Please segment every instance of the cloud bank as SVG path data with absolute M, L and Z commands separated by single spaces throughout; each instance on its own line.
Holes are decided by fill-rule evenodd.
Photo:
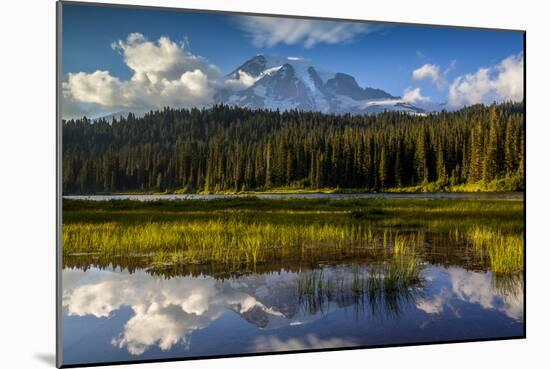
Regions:
M 460 107 L 480 103 L 490 104 L 494 101 L 521 101 L 523 98 L 523 82 L 524 60 L 523 53 L 508 57 L 495 66 L 478 69 L 476 73 L 472 74 L 467 74 L 456 78 L 449 87 L 449 94 L 448 105 L 452 107 Z
M 120 54 L 133 73 L 130 79 L 123 80 L 106 70 L 99 70 L 89 73 L 85 72 L 69 73 L 62 85 L 63 93 L 63 119 L 86 116 L 93 117 L 120 111 L 139 114 L 166 106 L 182 108 L 208 106 L 214 103 L 214 94 L 223 88 L 233 91 L 241 90 L 254 84 L 258 79 L 240 72 L 239 78 L 224 78 L 220 69 L 204 58 L 190 52 L 184 43 L 178 43 L 165 36 L 153 42 L 140 33 L 130 33 L 126 39 L 113 42 L 112 49 Z M 490 104 L 495 101 L 521 101 L 523 97 L 523 82 L 524 56 L 520 54 L 510 56 L 493 66 L 479 68 L 476 72 L 458 76 L 450 84 L 448 74 L 455 66 L 455 60 L 444 71 L 438 64 L 425 64 L 412 71 L 412 81 L 429 80 L 441 90 L 448 89 L 446 109 L 455 109 L 478 103 Z M 360 34 L 372 32 L 372 26 L 366 24 L 311 20 L 285 19 L 262 17 L 247 17 L 242 20 L 241 25 L 251 35 L 254 45 L 271 47 L 279 43 L 292 44 L 302 44 L 306 47 L 312 47 L 320 43 L 331 44 L 350 41 Z M 403 91 L 403 101 L 420 104 L 432 102 L 430 97 L 422 95 L 420 88 L 412 86 Z
M 248 33 L 255 47 L 272 47 L 280 43 L 291 45 L 301 44 L 308 49 L 320 43 L 333 44 L 352 41 L 357 35 L 370 33 L 374 30 L 372 26 L 362 23 L 343 22 L 305 19 L 294 19 L 270 17 L 251 17 L 247 16 L 242 18 L 240 23 L 243 30 Z
M 220 70 L 202 57 L 193 54 L 186 50 L 184 44 L 179 44 L 166 37 L 161 37 L 155 42 L 150 41 L 139 33 L 131 33 L 126 40 L 115 41 L 111 46 L 123 56 L 125 64 L 134 72 L 130 80 L 122 80 L 106 71 L 98 70 L 92 73 L 69 73 L 63 84 L 64 108 L 63 115 L 65 119 L 80 115 L 87 111 L 105 111 L 128 110 L 137 112 L 165 106 L 190 107 L 210 104 L 221 75 Z
M 452 61 L 448 67 L 442 72 L 440 66 L 436 64 L 425 64 L 412 71 L 412 81 L 418 81 L 427 80 L 432 82 L 440 89 L 448 88 L 447 108 L 455 109 L 474 104 L 490 104 L 496 101 L 521 101 L 523 97 L 523 77 L 524 63 L 523 52 L 506 58 L 494 66 L 479 68 L 476 72 L 458 76 L 450 84 L 446 77 L 456 67 L 456 60 Z M 421 96 L 419 88 L 408 87 L 404 93 L 404 99 L 411 102 L 428 101 L 428 97 Z

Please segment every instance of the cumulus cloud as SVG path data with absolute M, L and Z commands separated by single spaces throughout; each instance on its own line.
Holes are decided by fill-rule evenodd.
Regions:
M 101 105 L 107 105 L 119 102 L 125 97 L 120 93 L 124 88 L 123 83 L 116 77 L 111 76 L 109 72 L 98 70 L 92 73 L 86 73 L 82 72 L 76 73 L 69 73 L 68 82 L 70 89 L 71 95 L 75 100 L 89 103 L 93 103 Z
M 119 51 L 123 55 L 125 63 L 136 73 L 135 78 L 147 78 L 154 83 L 163 78 L 170 80 L 178 79 L 183 73 L 199 70 L 211 78 L 215 78 L 219 76 L 220 71 L 213 65 L 209 64 L 207 60 L 200 56 L 195 55 L 186 50 L 184 42 L 179 44 L 164 36 L 159 38 L 158 42 L 152 42 L 146 39 L 145 36 L 139 33 L 133 33 L 128 36 L 126 40 L 119 40 L 111 44 L 112 49 Z
M 444 86 L 446 82 L 444 77 L 440 71 L 440 66 L 433 64 L 425 64 L 420 67 L 416 69 L 412 72 L 412 79 L 417 81 L 427 79 L 432 81 L 439 87 Z
M 430 97 L 421 95 L 421 91 L 420 88 L 411 88 L 409 87 L 404 91 L 402 99 L 406 102 L 412 103 L 423 102 L 428 102 L 430 101 Z
M 156 42 L 150 41 L 141 33 L 132 33 L 124 40 L 118 40 L 111 45 L 114 50 L 120 52 L 126 65 L 134 72 L 130 80 L 122 80 L 106 71 L 100 70 L 90 73 L 69 73 L 63 84 L 63 118 L 80 116 L 84 113 L 94 111 L 98 112 L 122 110 L 142 111 L 168 105 L 180 107 L 203 106 L 212 103 L 213 95 L 221 76 L 221 71 L 202 57 L 193 54 L 187 51 L 183 43 L 178 44 L 167 37 L 160 37 Z
M 460 107 L 480 103 L 488 104 L 494 101 L 521 101 L 523 98 L 523 78 L 524 62 L 523 53 L 510 56 L 503 60 L 497 65 L 478 69 L 476 73 L 463 75 L 456 78 L 449 87 L 449 92 L 448 105 L 451 107 Z
M 269 17 L 251 17 L 247 16 L 242 18 L 241 23 L 242 28 L 251 36 L 252 42 L 256 47 L 272 47 L 280 43 L 291 45 L 300 44 L 307 48 L 310 48 L 320 43 L 333 44 L 352 41 L 357 35 L 370 33 L 374 30 L 373 26 L 362 23 L 345 22 L 305 19 L 296 19 Z

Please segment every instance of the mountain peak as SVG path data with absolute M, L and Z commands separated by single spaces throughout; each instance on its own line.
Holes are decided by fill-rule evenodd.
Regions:
M 294 69 L 292 65 L 288 63 L 284 63 L 279 69 L 277 73 L 277 75 L 287 77 L 294 75 Z
M 243 63 L 227 76 L 228 85 L 241 86 L 232 90 L 225 89 L 217 94 L 217 102 L 252 108 L 264 108 L 284 110 L 295 109 L 318 111 L 328 113 L 351 113 L 355 114 L 376 113 L 386 110 L 393 110 L 404 111 L 416 114 L 425 111 L 379 88 L 361 87 L 353 76 L 342 72 L 332 72 L 321 68 L 308 59 L 293 56 L 285 57 L 269 54 L 258 54 Z

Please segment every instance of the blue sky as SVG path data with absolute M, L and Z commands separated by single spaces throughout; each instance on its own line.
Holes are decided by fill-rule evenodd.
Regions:
M 520 55 L 523 68 L 523 36 L 522 32 L 370 23 L 348 23 L 340 34 L 328 39 L 318 33 L 321 21 L 313 24 L 301 34 L 295 32 L 296 27 L 291 23 L 286 34 L 281 19 L 255 27 L 246 16 L 227 14 L 187 12 L 136 8 L 102 7 L 66 4 L 63 8 L 63 75 L 66 80 L 69 73 L 107 71 L 109 75 L 123 81 L 129 80 L 136 72 L 127 65 L 122 49 L 114 50 L 112 44 L 120 40 L 124 41 L 131 33 L 138 33 L 153 44 L 163 36 L 178 44 L 184 41 L 186 52 L 199 56 L 220 69 L 225 75 L 256 54 L 263 53 L 308 58 L 316 64 L 329 70 L 347 73 L 355 77 L 361 86 L 381 88 L 394 95 L 403 95 L 405 90 L 419 88 L 422 95 L 436 102 L 446 102 L 449 97 L 449 86 L 457 78 L 476 73 L 482 68 L 489 68 L 490 77 L 499 72 L 497 66 L 508 57 Z M 413 71 L 427 64 L 438 70 L 437 76 L 428 73 L 413 79 Z M 327 31 L 342 24 L 338 23 L 326 27 Z

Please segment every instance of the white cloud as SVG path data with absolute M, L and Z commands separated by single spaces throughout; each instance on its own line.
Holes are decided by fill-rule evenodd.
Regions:
M 404 91 L 402 99 L 407 102 L 411 103 L 422 102 L 426 102 L 430 101 L 430 97 L 421 95 L 421 91 L 420 88 L 411 88 L 409 87 Z
M 136 271 L 133 275 L 126 272 L 111 272 L 92 269 L 85 272 L 70 269 L 63 271 L 63 291 L 62 304 L 68 316 L 93 316 L 97 318 L 109 318 L 116 311 L 124 306 L 131 308 L 134 315 L 125 323 L 121 332 L 112 338 L 111 343 L 115 347 L 126 350 L 133 355 L 140 355 L 155 345 L 165 352 L 177 344 L 188 345 L 192 333 L 206 327 L 221 316 L 224 311 L 233 311 L 245 314 L 252 311 L 260 320 L 264 319 L 275 325 L 280 324 L 291 324 L 291 319 L 287 318 L 273 306 L 266 306 L 250 293 L 248 286 L 254 279 L 242 278 L 240 282 L 234 281 L 221 282 L 209 277 L 185 277 L 169 279 L 155 278 L 142 271 Z M 296 283 L 294 275 L 289 274 L 275 277 L 284 292 Z M 266 295 L 274 293 L 268 289 Z
M 433 297 L 420 299 L 416 303 L 416 307 L 421 310 L 428 314 L 434 315 L 435 314 L 441 314 L 444 310 L 445 303 L 446 301 L 443 296 L 440 294 Z
M 520 321 L 523 319 L 523 285 L 521 280 L 516 280 L 516 285 L 511 285 L 513 291 L 509 291 L 507 295 L 495 288 L 494 277 L 489 273 L 474 272 L 465 270 L 461 268 L 452 267 L 447 269 L 439 268 L 435 268 L 428 271 L 427 278 L 432 274 L 432 279 L 439 279 L 446 282 L 437 293 L 425 298 L 421 298 L 416 301 L 416 307 L 428 314 L 442 314 L 446 309 L 450 309 L 455 315 L 460 316 L 460 310 L 454 306 L 457 301 L 466 302 L 470 304 L 476 304 L 487 310 L 493 310 L 501 312 L 512 319 Z
M 451 107 L 460 107 L 480 103 L 488 104 L 494 101 L 521 101 L 523 98 L 523 78 L 524 62 L 523 53 L 507 57 L 497 65 L 478 69 L 476 73 L 463 75 L 456 78 L 450 86 L 449 91 L 448 105 Z
M 516 293 L 508 296 L 504 296 L 496 289 L 491 279 L 491 275 L 487 273 L 468 272 L 462 269 L 452 268 L 448 270 L 451 280 L 453 293 L 460 299 L 472 303 L 477 303 L 485 309 L 492 309 L 500 311 L 512 319 L 523 320 L 523 289 L 521 284 L 516 284 Z
M 249 74 L 241 70 L 237 70 L 237 76 L 232 76 L 224 80 L 224 85 L 228 88 L 235 91 L 246 89 L 265 76 L 274 73 L 282 67 L 280 65 L 274 67 L 268 68 L 260 73 L 257 77 L 252 76 Z M 263 86 L 258 86 L 255 88 L 260 88 Z
M 357 342 L 351 339 L 341 338 L 333 338 L 323 339 L 318 337 L 314 334 L 309 334 L 302 338 L 294 338 L 282 339 L 275 336 L 260 336 L 256 341 L 256 351 L 264 352 L 279 351 L 288 351 L 308 349 L 337 348 L 357 346 Z
M 142 34 L 132 33 L 126 39 L 115 42 L 111 45 L 113 49 L 120 52 L 126 64 L 134 73 L 129 80 L 122 80 L 106 71 L 98 70 L 92 73 L 69 73 L 63 84 L 63 118 L 79 117 L 85 113 L 124 110 L 130 110 L 137 112 L 168 105 L 178 107 L 204 106 L 212 103 L 214 91 L 221 77 L 219 69 L 200 56 L 194 55 L 185 49 L 184 43 L 178 44 L 165 37 L 161 37 L 155 42 L 149 41 Z
M 221 315 L 223 302 L 217 302 L 219 291 L 215 281 L 210 278 L 189 278 L 167 280 L 155 279 L 140 270 L 134 274 L 101 272 L 93 270 L 84 273 L 70 270 L 63 272 L 64 287 L 63 296 L 63 304 L 69 316 L 85 316 L 90 315 L 100 318 L 109 317 L 124 305 L 132 308 L 134 315 L 125 324 L 122 332 L 112 339 L 112 344 L 119 348 L 125 348 L 133 355 L 142 355 L 150 346 L 156 346 L 165 351 L 178 343 L 186 344 L 192 332 L 205 327 Z
M 440 66 L 433 64 L 424 64 L 419 68 L 415 69 L 412 73 L 413 80 L 419 80 L 428 79 L 433 81 L 438 87 L 442 87 L 445 83 L 445 78 L 440 72 Z
M 86 73 L 82 72 L 76 73 L 69 73 L 68 80 L 68 84 L 71 88 L 71 95 L 75 100 L 79 101 L 104 105 L 116 104 L 121 102 L 123 97 L 121 93 L 124 87 L 122 82 L 116 77 L 111 76 L 108 71 L 102 71 L 98 70 L 92 73 Z
M 217 67 L 209 64 L 203 57 L 192 54 L 186 50 L 184 43 L 178 44 L 172 41 L 167 37 L 160 37 L 156 43 L 149 41 L 140 33 L 132 33 L 127 37 L 126 41 L 119 40 L 111 45 L 114 50 L 120 51 L 124 58 L 125 63 L 140 77 L 148 77 L 154 84 L 159 79 L 164 78 L 171 80 L 178 78 L 185 72 L 193 71 L 198 69 L 202 71 L 211 78 L 215 78 L 219 76 L 220 72 Z
M 240 90 L 245 89 L 253 85 L 258 79 L 257 77 L 254 77 L 243 71 L 239 70 L 238 72 L 238 78 L 229 78 L 224 81 L 225 86 L 233 90 Z
M 189 343 L 189 338 L 192 332 L 204 328 L 221 315 L 222 311 L 219 309 L 213 309 L 204 314 L 199 314 L 187 313 L 183 307 L 172 305 L 165 306 L 152 305 L 147 307 L 148 311 L 135 311 L 135 315 L 129 320 L 125 324 L 123 333 L 118 338 L 113 338 L 111 342 L 115 347 L 122 348 L 126 348 L 131 355 L 141 355 L 152 346 L 156 345 L 163 351 L 168 351 L 175 345 L 179 343 L 184 345 Z
M 258 47 L 272 47 L 280 43 L 291 45 L 300 44 L 309 48 L 321 43 L 332 44 L 351 41 L 358 35 L 373 32 L 372 26 L 362 23 L 345 22 L 321 20 L 301 19 L 294 19 L 271 17 L 243 17 L 241 21 L 242 28 L 251 36 L 253 44 Z

